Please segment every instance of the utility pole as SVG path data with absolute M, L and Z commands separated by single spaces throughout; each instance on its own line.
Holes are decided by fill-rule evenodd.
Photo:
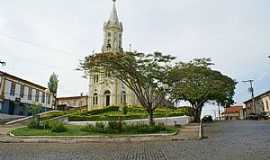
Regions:
M 254 111 L 256 114 L 256 107 L 254 95 L 254 91 L 253 84 L 254 80 L 247 80 L 242 82 L 247 83 L 251 84 L 250 85 L 249 91 L 251 92 L 252 103 L 253 105 Z

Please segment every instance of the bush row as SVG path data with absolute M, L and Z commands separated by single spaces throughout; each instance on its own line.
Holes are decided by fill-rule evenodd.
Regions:
M 81 115 L 87 116 L 88 115 L 95 115 L 104 113 L 108 112 L 112 112 L 117 111 L 115 112 L 119 111 L 119 108 L 121 107 L 117 106 L 110 106 L 105 108 L 99 109 L 97 109 L 82 113 Z
M 170 129 L 166 127 L 165 126 L 164 124 L 152 125 L 141 124 L 127 125 L 128 124 L 121 122 L 123 121 L 110 121 L 107 126 L 105 124 L 100 122 L 95 125 L 88 125 L 81 128 L 81 131 L 88 132 L 101 133 L 105 134 L 122 133 L 143 134 L 148 133 L 156 133 L 169 131 Z
M 135 119 L 139 119 L 148 118 L 144 115 L 139 115 L 139 114 L 137 115 L 93 115 L 89 116 L 81 115 L 72 115 L 68 116 L 69 121 L 115 121 L 120 119 L 123 120 Z
M 57 132 L 57 133 L 61 132 L 65 132 L 67 129 L 62 122 L 49 120 L 48 121 L 44 121 L 42 122 L 38 119 L 34 118 L 34 120 L 33 118 L 29 124 L 28 123 L 28 128 L 35 129 L 49 129 L 53 132 Z
M 83 115 L 72 115 L 68 116 L 69 121 L 116 121 L 120 119 L 123 120 L 140 119 L 144 119 L 148 117 L 148 115 L 146 114 L 132 114 L 130 115 L 89 115 L 91 116 Z M 172 113 L 162 114 L 154 114 L 154 117 L 158 118 L 165 117 L 183 116 L 185 114 L 181 112 L 170 112 Z

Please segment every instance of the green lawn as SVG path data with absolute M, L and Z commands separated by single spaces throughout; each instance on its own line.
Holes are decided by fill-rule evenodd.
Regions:
M 125 115 L 121 108 L 122 107 L 113 106 L 109 106 L 111 107 L 107 107 L 99 109 L 89 111 L 85 110 L 82 112 L 79 111 L 81 110 L 60 111 L 56 112 L 51 112 L 46 114 L 41 117 L 42 120 L 48 120 L 57 117 L 67 115 L 70 121 L 115 121 L 120 119 L 123 120 L 142 119 L 146 119 L 148 118 L 148 114 L 143 107 L 139 106 L 130 106 L 127 108 L 127 112 Z M 166 117 L 171 117 L 178 116 L 189 115 L 189 111 L 185 108 L 172 108 L 160 107 L 155 110 L 154 115 L 155 118 Z
M 12 131 L 12 135 L 13 134 L 16 136 L 82 136 L 101 135 L 122 135 L 141 134 L 148 134 L 167 133 L 175 133 L 177 129 L 173 127 L 165 127 L 167 128 L 163 131 L 156 131 L 150 132 L 152 131 L 147 131 L 147 133 L 142 133 L 137 131 L 139 130 L 133 129 L 125 130 L 120 133 L 112 133 L 110 134 L 100 133 L 92 131 L 84 131 L 81 129 L 85 126 L 74 126 L 68 125 L 70 126 L 65 126 L 67 127 L 67 131 L 59 133 L 52 132 L 51 130 L 47 129 L 31 129 L 27 127 L 21 128 L 16 129 Z
M 146 119 L 148 118 L 148 114 L 143 107 L 137 106 L 128 107 L 127 109 L 127 113 L 125 115 L 124 113 L 121 109 L 121 108 L 114 106 L 110 106 L 112 107 L 108 107 L 101 109 L 99 109 L 81 113 L 76 113 L 68 116 L 69 120 L 72 121 L 115 121 L 120 119 L 123 120 L 142 119 Z M 155 118 L 165 117 L 169 117 L 180 116 L 189 115 L 189 114 L 186 108 L 177 108 L 179 109 L 174 108 L 170 108 L 160 107 L 155 110 L 154 115 Z

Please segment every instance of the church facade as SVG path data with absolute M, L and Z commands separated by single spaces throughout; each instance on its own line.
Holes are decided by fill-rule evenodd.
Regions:
M 109 73 L 90 73 L 89 78 L 89 91 L 88 110 L 110 106 L 116 106 L 135 105 L 139 105 L 138 101 L 135 94 L 119 80 L 115 78 Z M 104 23 L 103 29 L 104 33 L 104 40 L 102 48 L 102 53 L 111 52 L 113 53 L 118 52 L 124 52 L 122 45 L 123 25 L 119 20 L 116 7 L 115 0 L 113 0 L 113 6 L 112 11 L 110 17 L 108 21 Z

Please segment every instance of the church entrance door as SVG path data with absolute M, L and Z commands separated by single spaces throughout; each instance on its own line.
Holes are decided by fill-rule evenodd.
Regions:
M 104 95 L 105 93 L 105 104 L 106 106 L 110 106 L 110 91 L 106 90 L 108 91 L 105 91 Z

